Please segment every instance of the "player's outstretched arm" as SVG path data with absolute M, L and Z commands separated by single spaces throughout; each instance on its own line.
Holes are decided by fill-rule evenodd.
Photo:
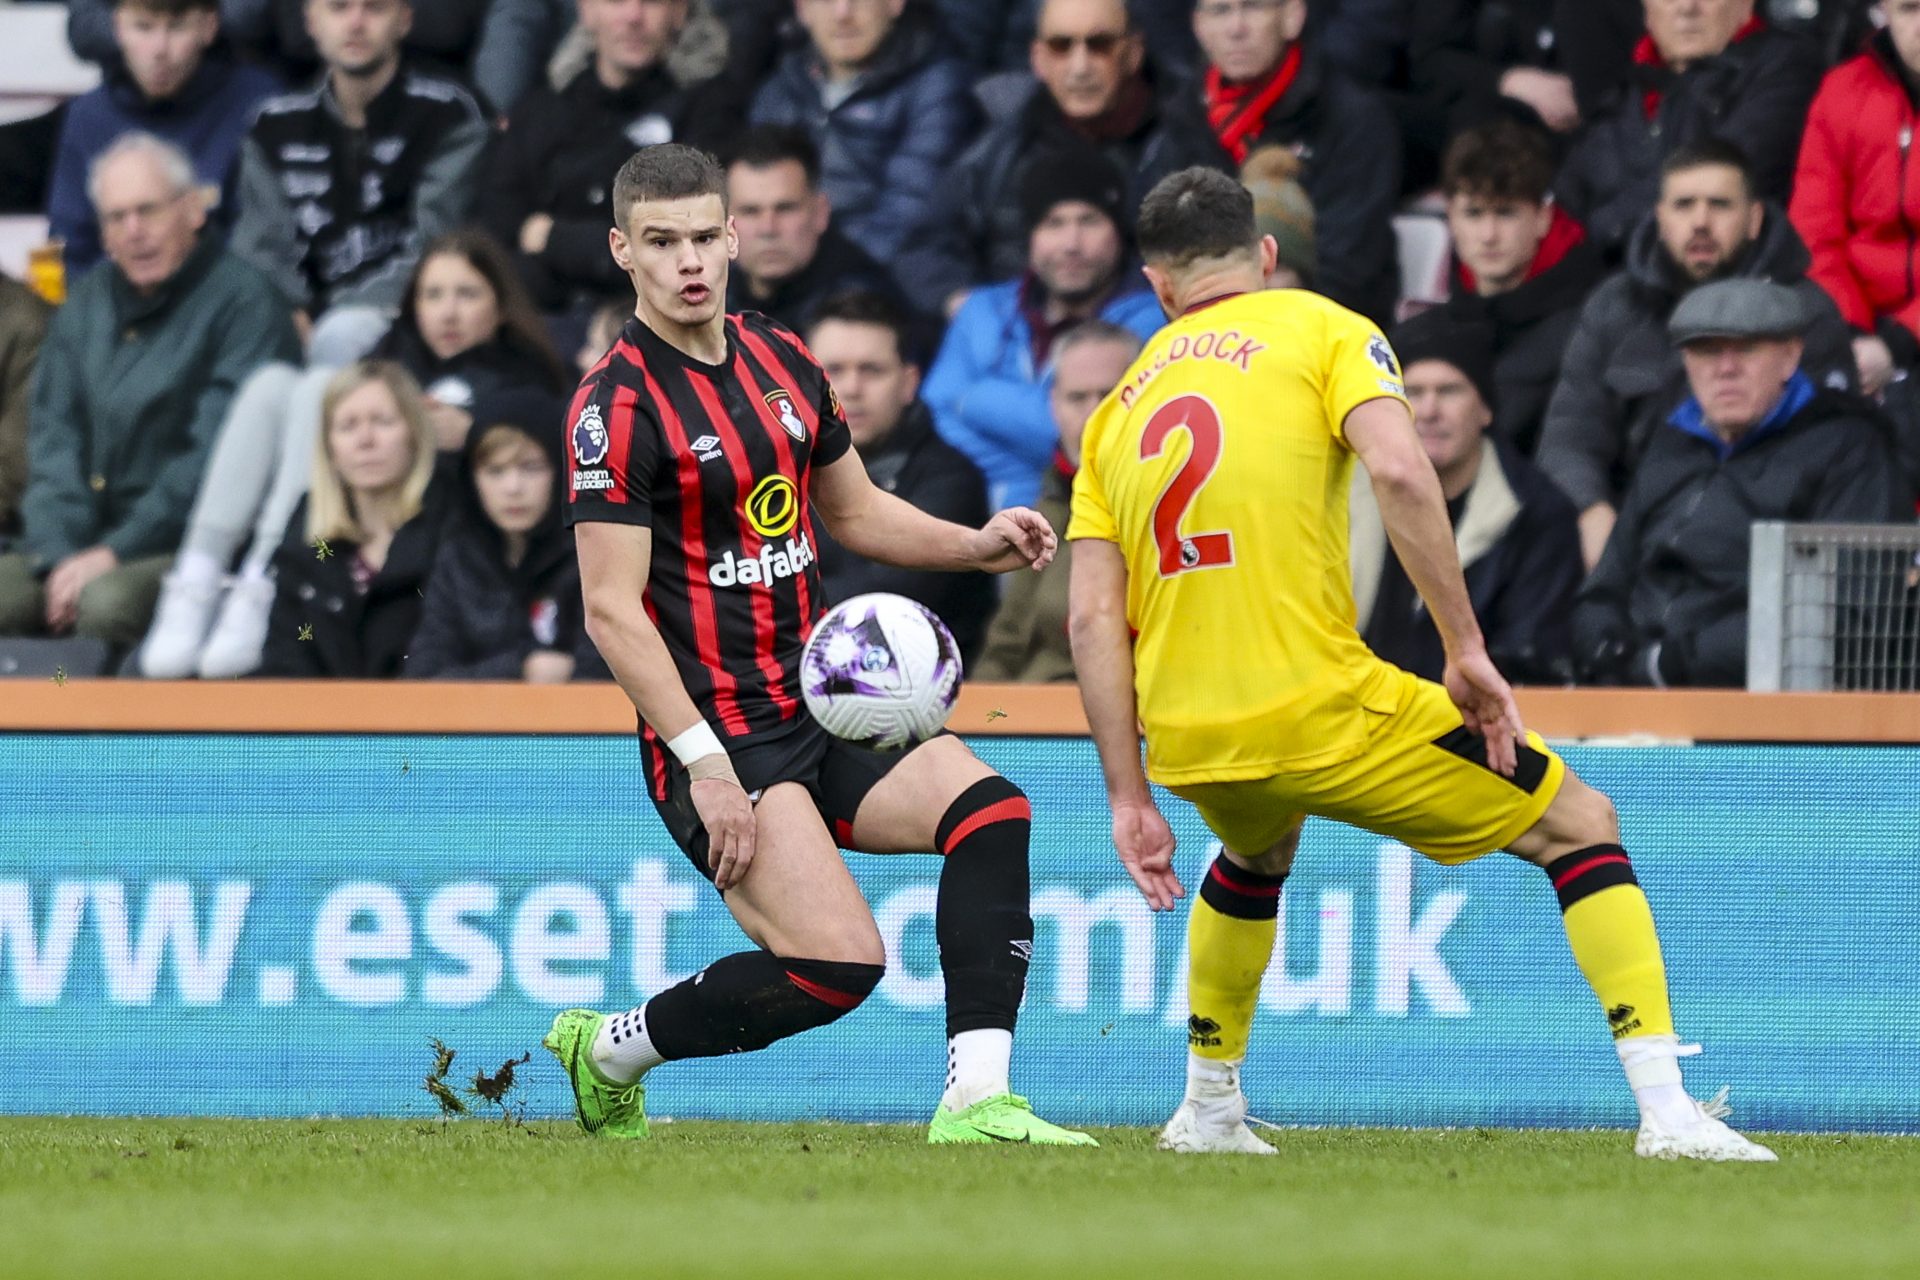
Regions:
M 669 650 L 644 608 L 643 587 L 650 570 L 652 533 L 644 526 L 591 520 L 576 525 L 576 545 L 581 574 L 586 630 L 641 716 L 689 770 L 693 802 L 708 832 L 715 885 L 724 891 L 742 880 L 754 855 L 755 823 L 752 807 L 717 736 L 703 720 L 679 676 Z
M 1088 537 L 1077 542 L 1070 585 L 1070 638 L 1081 696 L 1101 763 L 1113 816 L 1113 837 L 1121 862 L 1153 909 L 1170 910 L 1185 891 L 1171 865 L 1175 842 L 1170 828 L 1155 806 L 1141 764 L 1131 640 L 1126 612 L 1126 564 L 1117 544 Z
M 1448 657 L 1445 684 L 1468 728 L 1486 737 L 1489 764 L 1510 777 L 1516 764 L 1517 743 L 1525 737 L 1510 687 L 1487 656 L 1484 637 L 1472 608 L 1438 477 L 1419 440 L 1404 402 L 1384 396 L 1356 406 L 1346 417 L 1343 429 L 1346 439 L 1366 467 L 1394 551 L 1433 616 Z
M 1024 567 L 1043 569 L 1057 552 L 1057 535 L 1042 515 L 1027 508 L 1012 508 L 995 515 L 979 530 L 934 517 L 873 485 L 857 452 L 851 451 L 814 474 L 812 498 L 834 539 L 852 553 L 885 564 L 918 570 L 1007 572 Z

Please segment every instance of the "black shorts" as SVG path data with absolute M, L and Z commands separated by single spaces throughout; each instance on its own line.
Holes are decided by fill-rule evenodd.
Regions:
M 862 748 L 830 735 L 803 710 L 785 732 L 731 752 L 732 764 L 743 787 L 756 802 L 763 790 L 783 782 L 795 782 L 805 787 L 836 845 L 851 850 L 854 817 L 868 793 L 912 752 L 906 751 L 879 752 Z M 702 875 L 711 880 L 708 834 L 691 800 L 690 777 L 685 768 L 669 757 L 666 800 L 655 800 L 655 807 L 671 837 Z

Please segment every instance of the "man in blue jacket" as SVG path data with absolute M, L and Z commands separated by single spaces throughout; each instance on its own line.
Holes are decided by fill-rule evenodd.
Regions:
M 1028 267 L 1021 277 L 974 291 L 955 316 L 922 391 L 941 436 L 975 463 L 988 479 L 990 509 L 1033 504 L 1057 441 L 1049 400 L 1051 346 L 1056 335 L 1077 322 L 1097 317 L 1148 338 L 1164 321 L 1158 303 L 1129 270 L 1126 180 L 1104 155 L 1092 148 L 1061 153 L 1050 165 L 1031 170 L 1022 184 L 1022 218 L 1028 230 Z
M 50 233 L 64 242 L 67 271 L 74 276 L 94 266 L 102 256 L 99 227 L 87 189 L 88 165 L 117 137 L 132 130 L 150 133 L 176 144 L 192 159 L 198 179 L 218 196 L 211 213 L 220 225 L 230 223 L 239 150 L 258 105 L 280 88 L 267 72 L 233 62 L 215 43 L 220 31 L 218 0 L 114 0 L 112 32 L 119 51 L 119 65 L 107 64 L 102 85 L 72 101 L 64 118 L 48 195 Z

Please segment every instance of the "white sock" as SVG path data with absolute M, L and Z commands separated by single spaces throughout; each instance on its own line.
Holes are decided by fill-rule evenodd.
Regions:
M 1643 1118 L 1654 1118 L 1667 1128 L 1686 1127 L 1697 1119 L 1697 1105 L 1683 1085 L 1678 1058 L 1699 1052 L 1698 1046 L 1681 1046 L 1675 1035 L 1655 1035 L 1629 1038 L 1615 1043 L 1618 1055 L 1637 1100 Z
M 1240 1092 L 1240 1060 L 1220 1060 L 1201 1057 L 1190 1052 L 1188 1056 L 1186 1098 L 1193 1101 L 1212 1102 L 1235 1096 Z
M 643 1006 L 608 1018 L 603 1022 L 591 1050 L 594 1065 L 602 1076 L 616 1084 L 629 1084 L 665 1061 L 647 1035 Z
M 213 555 L 202 551 L 187 549 L 179 553 L 172 567 L 172 574 L 181 583 L 191 585 L 217 585 L 224 577 L 225 565 Z
M 957 1111 L 996 1095 L 1010 1092 L 1009 1078 L 1012 1038 L 1012 1031 L 1005 1029 L 978 1029 L 958 1033 L 949 1039 L 949 1070 L 942 1104 L 948 1111 Z

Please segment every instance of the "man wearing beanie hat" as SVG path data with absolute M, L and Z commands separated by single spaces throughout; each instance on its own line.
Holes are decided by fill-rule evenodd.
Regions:
M 1088 148 L 1063 152 L 1029 171 L 1021 192 L 1022 219 L 1028 230 L 1027 269 L 1021 277 L 974 291 L 956 314 L 922 389 L 941 436 L 976 464 L 988 480 L 991 507 L 1032 504 L 1054 451 L 1056 433 L 1049 402 L 1052 338 L 1075 323 L 1096 317 L 1148 338 L 1163 322 L 1159 305 L 1130 269 L 1125 179 L 1099 151 Z
M 1572 639 L 1569 620 L 1582 573 L 1576 515 L 1570 501 L 1510 444 L 1488 430 L 1496 415 L 1495 364 L 1490 326 L 1452 321 L 1444 312 L 1430 311 L 1406 323 L 1392 334 L 1419 438 L 1441 481 L 1471 602 L 1484 630 L 1489 654 L 1502 672 L 1518 683 L 1565 683 L 1571 676 Z M 1391 548 L 1365 469 L 1357 468 L 1349 496 L 1351 560 L 1358 629 L 1376 655 L 1426 679 L 1439 680 L 1445 669 L 1445 648 L 1432 618 Z
M 1675 310 L 1667 328 L 1683 359 L 1691 394 L 1656 433 L 1634 475 L 1603 555 L 1580 595 L 1573 621 L 1577 662 L 1582 681 L 1607 684 L 1739 687 L 1746 683 L 1750 527 L 1755 521 L 1912 522 L 1912 498 L 1891 453 L 1890 428 L 1872 403 L 1850 393 L 1818 388 L 1801 367 L 1810 315 L 1800 294 L 1771 280 L 1735 278 L 1705 285 L 1688 294 Z

